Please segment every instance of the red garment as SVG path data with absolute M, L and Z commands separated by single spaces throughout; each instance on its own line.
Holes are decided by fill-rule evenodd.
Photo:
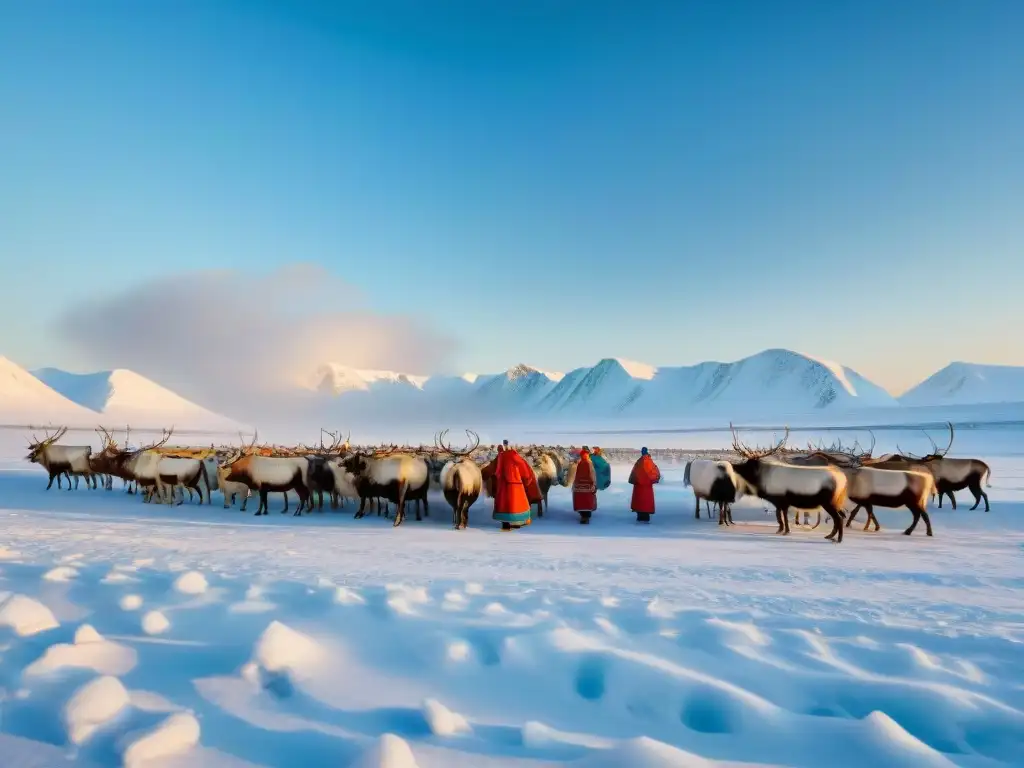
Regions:
M 655 496 L 653 486 L 659 482 L 661 478 L 660 471 L 650 455 L 643 455 L 637 461 L 631 471 L 628 482 L 633 486 L 631 502 L 631 511 L 642 514 L 655 514 Z
M 573 507 L 575 512 L 594 512 L 597 507 L 597 495 L 596 474 L 588 451 L 582 451 L 577 466 L 574 481 L 572 486 L 573 500 Z
M 527 462 L 514 449 L 508 448 L 499 453 L 495 460 L 494 481 L 495 490 L 494 499 L 493 518 L 504 522 L 529 524 L 532 505 L 540 501 L 541 497 L 535 474 Z

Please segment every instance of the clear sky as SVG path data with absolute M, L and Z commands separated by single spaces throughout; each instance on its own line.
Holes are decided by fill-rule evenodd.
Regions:
M 66 313 L 158 290 L 167 277 L 184 313 L 198 312 L 185 273 L 212 268 L 271 277 L 294 262 L 317 264 L 339 290 L 311 294 L 285 280 L 278 298 L 254 292 L 246 312 L 280 314 L 357 308 L 368 317 L 411 314 L 411 325 L 452 340 L 437 366 L 494 373 L 519 361 L 561 371 L 615 355 L 661 365 L 730 360 L 770 347 L 786 347 L 841 361 L 897 392 L 953 360 L 1024 365 L 1024 1 L 844 0 L 799 2 L 511 0 L 222 1 L 0 3 L 0 353 L 30 367 L 116 365 L 111 353 L 67 332 Z M 245 315 L 227 305 L 210 310 L 211 322 L 244 325 Z

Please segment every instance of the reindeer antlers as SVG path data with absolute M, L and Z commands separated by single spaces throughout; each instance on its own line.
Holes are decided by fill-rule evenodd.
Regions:
M 947 422 L 947 426 L 950 434 L 949 442 L 945 448 L 940 451 L 934 441 L 925 430 L 921 430 L 928 438 L 932 445 L 933 452 L 929 456 L 923 458 L 942 458 L 946 456 L 951 448 L 955 435 L 955 431 L 951 422 Z M 897 443 L 897 452 L 902 456 L 912 459 L 919 460 L 922 458 L 910 453 L 904 452 Z
M 98 434 L 100 434 L 103 444 L 101 451 L 106 450 L 109 448 L 112 449 L 116 447 L 116 443 L 113 439 L 111 433 L 101 425 L 96 430 Z
M 60 440 L 66 433 L 68 428 L 65 426 L 56 428 L 58 429 L 51 435 L 48 430 L 44 430 L 46 436 L 41 441 L 34 433 L 33 436 L 34 442 L 29 444 L 33 446 L 41 447 L 50 445 Z
M 472 454 L 480 444 L 480 439 L 477 433 L 467 429 L 465 431 L 472 444 L 471 447 L 461 451 L 454 450 L 449 445 L 444 444 L 444 438 L 450 430 L 446 429 L 435 437 L 435 445 L 441 450 L 456 458 L 461 458 L 466 457 Z
M 767 449 L 756 449 L 752 450 L 743 445 L 738 436 L 732 422 L 730 422 L 730 427 L 733 437 L 732 445 L 734 450 L 743 457 L 750 460 L 760 459 L 777 453 L 782 450 L 788 440 L 789 432 L 788 426 L 785 427 L 785 433 L 782 439 L 775 445 Z

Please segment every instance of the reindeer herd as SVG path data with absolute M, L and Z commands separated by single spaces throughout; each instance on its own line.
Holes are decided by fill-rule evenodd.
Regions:
M 126 431 L 125 444 L 120 446 L 109 431 L 100 427 L 101 449 L 60 444 L 66 427 L 30 441 L 28 459 L 48 470 L 48 491 L 56 480 L 59 489 L 84 479 L 88 488 L 112 490 L 114 477 L 122 479 L 128 493 L 138 493 L 146 503 L 183 504 L 186 496 L 212 504 L 212 491 L 221 490 L 225 509 L 238 502 L 244 512 L 252 494 L 260 499 L 255 515 L 267 515 L 269 494 L 282 493 L 285 513 L 289 511 L 289 491 L 300 500 L 294 515 L 323 509 L 325 493 L 333 509 L 358 501 L 357 520 L 373 509 L 390 517 L 390 505 L 395 505 L 394 526 L 404 523 L 407 503 L 414 504 L 417 521 L 429 513 L 428 490 L 439 489 L 452 511 L 454 529 L 467 528 L 469 509 L 481 495 L 493 496 L 496 446 L 481 447 L 478 435 L 467 429 L 468 445 L 458 450 L 446 441 L 447 429 L 435 437 L 434 446 L 352 446 L 336 432 L 322 430 L 319 446 L 280 447 L 258 444 L 258 433 L 238 447 L 202 448 L 167 447 L 174 430 L 165 430 L 159 440 L 134 448 L 129 447 L 130 430 Z M 765 449 L 746 447 L 732 428 L 732 457 L 726 460 L 696 458 L 686 463 L 683 483 L 692 488 L 696 502 L 695 516 L 699 519 L 701 501 L 718 506 L 719 525 L 733 525 L 731 507 L 742 495 L 760 498 L 775 508 L 779 534 L 790 533 L 789 511 L 809 525 L 810 512 L 824 510 L 833 523 L 826 538 L 838 542 L 862 508 L 868 517 L 863 530 L 880 528 L 873 508 L 909 508 L 913 518 L 905 534 L 910 535 L 923 520 L 927 536 L 933 535 L 927 504 L 937 496 L 940 509 L 945 495 L 956 510 L 955 491 L 969 489 L 978 507 L 983 499 L 987 513 L 990 501 L 982 486 L 990 481 L 990 467 L 979 459 L 947 458 L 955 433 L 950 423 L 948 446 L 921 457 L 901 451 L 874 458 L 874 436 L 866 452 L 857 444 L 846 450 L 839 441 L 828 448 L 808 444 L 806 451 L 787 448 L 789 429 L 779 442 Z M 577 459 L 563 447 L 533 446 L 519 450 L 533 470 L 542 496 L 535 513 L 542 518 L 551 487 L 572 487 Z
M 874 434 L 868 451 L 844 450 L 840 441 L 827 448 L 808 445 L 807 450 L 787 450 L 788 428 L 780 441 L 767 449 L 752 449 L 742 443 L 731 424 L 732 448 L 738 460 L 696 459 L 686 464 L 683 483 L 692 487 L 696 501 L 695 516 L 699 518 L 701 500 L 718 505 L 720 525 L 732 525 L 731 505 L 743 495 L 758 497 L 774 506 L 780 535 L 790 533 L 789 512 L 793 510 L 795 523 L 803 510 L 805 525 L 812 510 L 824 510 L 832 520 L 832 529 L 826 538 L 838 542 L 843 541 L 843 529 L 851 524 L 862 507 L 867 513 L 866 531 L 873 524 L 876 532 L 880 527 L 873 508 L 909 508 L 913 520 L 903 534 L 911 535 L 920 521 L 924 522 L 927 536 L 934 535 L 927 507 L 936 495 L 941 509 L 943 496 L 947 496 L 956 510 L 955 492 L 968 488 L 975 498 L 974 511 L 984 499 L 986 513 L 991 507 L 982 483 L 989 485 L 991 470 L 983 460 L 970 458 L 947 458 L 955 434 L 953 425 L 949 422 L 949 444 L 941 450 L 932 441 L 933 453 L 920 457 L 904 452 L 897 445 L 897 453 L 874 457 Z
M 183 448 L 166 446 L 174 431 L 166 429 L 159 440 L 134 448 L 128 447 L 129 429 L 124 446 L 119 445 L 107 429 L 98 428 L 103 446 L 97 454 L 92 447 L 58 444 L 67 428 L 31 439 L 27 460 L 48 470 L 48 489 L 66 479 L 69 490 L 83 478 L 88 488 L 112 490 L 114 478 L 121 478 L 128 493 L 138 493 L 146 503 L 184 504 L 185 495 L 212 504 L 212 491 L 221 490 L 225 509 L 239 502 L 243 512 L 251 495 L 258 496 L 257 516 L 267 514 L 270 493 L 282 493 L 285 513 L 289 511 L 289 491 L 299 497 L 295 515 L 322 509 L 326 493 L 335 510 L 350 501 L 360 503 L 354 517 L 362 518 L 371 507 L 390 518 L 390 504 L 395 505 L 394 526 L 404 523 L 407 503 L 414 504 L 417 521 L 429 513 L 428 490 L 438 487 L 452 510 L 455 529 L 467 528 L 469 509 L 482 493 L 492 497 L 495 447 L 481 447 L 478 435 L 467 429 L 470 445 L 459 450 L 446 441 L 448 429 L 436 436 L 434 446 L 400 446 L 354 447 L 338 433 L 322 430 L 319 446 L 280 447 L 258 444 L 258 433 L 238 447 Z M 575 463 L 563 449 L 534 447 L 521 451 L 535 472 L 542 497 L 537 506 L 537 516 L 543 516 L 551 486 L 570 486 L 575 474 Z

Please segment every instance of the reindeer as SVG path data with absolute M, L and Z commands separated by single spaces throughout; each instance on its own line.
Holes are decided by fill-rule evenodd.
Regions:
M 167 503 L 174 503 L 175 490 L 182 494 L 178 505 L 184 504 L 184 488 L 189 489 L 190 500 L 193 489 L 199 496 L 199 505 L 203 505 L 203 493 L 200 481 L 206 486 L 208 504 L 212 504 L 212 489 L 206 464 L 204 459 L 171 454 L 161 456 L 156 469 L 156 492 L 159 498 Z
M 49 475 L 50 480 L 45 487 L 48 491 L 53 485 L 53 479 L 56 478 L 58 488 L 62 488 L 60 476 L 68 477 L 68 489 L 72 490 L 71 479 L 72 475 L 84 474 L 88 480 L 93 473 L 89 465 L 89 458 L 92 453 L 92 445 L 59 445 L 55 443 L 68 432 L 68 427 L 59 427 L 52 435 L 46 430 L 46 436 L 41 439 L 34 434 L 29 442 L 29 454 L 25 459 L 31 463 L 40 465 Z
M 534 473 L 542 498 L 537 504 L 539 518 L 544 515 L 545 508 L 549 506 L 548 495 L 551 488 L 556 485 L 561 486 L 571 485 L 571 480 L 567 481 L 570 476 L 565 460 L 554 450 L 536 447 L 527 450 L 524 456 Z M 572 463 L 572 476 L 574 477 L 576 464 Z
M 843 540 L 843 508 L 847 495 L 847 478 L 837 467 L 804 467 L 785 464 L 770 460 L 784 448 L 789 434 L 788 426 L 781 441 L 768 449 L 752 450 L 742 444 L 730 422 L 733 439 L 733 450 L 743 458 L 733 464 L 734 471 L 750 489 L 743 492 L 758 496 L 774 506 L 779 527 L 777 532 L 784 535 L 790 532 L 788 514 L 789 508 L 811 509 L 821 506 L 832 519 L 833 529 L 825 538 L 838 543 Z
M 946 456 L 952 445 L 955 433 L 951 422 L 947 422 L 949 433 L 949 443 L 941 451 L 929 436 L 933 449 L 932 453 L 922 457 L 918 457 L 903 451 L 897 446 L 897 454 L 871 461 L 867 465 L 880 469 L 901 469 L 915 471 L 926 471 L 933 476 L 938 497 L 938 507 L 942 509 L 942 496 L 948 496 L 953 509 L 957 508 L 954 492 L 967 488 L 975 498 L 975 503 L 969 510 L 975 510 L 984 499 L 986 513 L 990 511 L 989 498 L 982 486 L 990 487 L 991 471 L 987 463 L 979 459 L 969 458 L 947 458 Z
M 303 447 L 309 465 L 308 478 L 310 492 L 316 497 L 318 511 L 323 512 L 323 492 L 329 493 L 331 507 L 337 509 L 340 498 L 344 498 L 342 490 L 353 491 L 351 481 L 346 481 L 343 470 L 335 460 L 340 457 L 340 453 L 346 450 L 349 442 L 348 437 L 342 442 L 338 434 L 321 429 L 320 447 L 316 448 Z M 332 442 L 329 446 L 325 446 L 323 439 L 324 434 L 330 435 Z
M 255 516 L 268 515 L 268 492 L 283 492 L 285 504 L 281 514 L 287 513 L 289 509 L 287 493 L 293 489 L 299 497 L 300 503 L 293 516 L 300 516 L 304 508 L 311 507 L 311 498 L 308 488 L 308 475 L 309 463 L 305 457 L 269 456 L 257 454 L 256 444 L 259 431 L 255 431 L 252 442 L 226 457 L 222 464 L 227 471 L 227 482 L 242 483 L 259 493 L 260 501 Z
M 228 479 L 230 472 L 230 467 L 221 464 L 221 460 L 233 454 L 233 451 L 219 453 L 214 460 L 216 484 L 223 497 L 223 506 L 226 510 L 233 505 L 236 498 L 241 498 L 240 512 L 246 511 L 248 499 L 251 495 L 251 488 L 243 482 L 233 482 Z
M 935 492 L 934 478 L 927 472 L 865 466 L 863 462 L 870 458 L 870 451 L 858 455 L 852 452 L 844 452 L 841 442 L 827 453 L 819 451 L 801 459 L 816 466 L 834 466 L 844 473 L 848 479 L 847 494 L 847 506 L 853 508 L 848 512 L 846 527 L 850 526 L 861 508 L 865 509 L 868 517 L 863 530 L 867 531 L 873 522 L 875 532 L 881 529 L 873 510 L 875 506 L 895 509 L 905 506 L 911 511 L 913 518 L 911 525 L 904 531 L 904 535 L 911 535 L 918 523 L 923 519 L 928 537 L 933 535 L 927 508 L 928 503 Z
M 438 451 L 451 458 L 447 461 L 434 461 L 431 466 L 432 480 L 440 485 L 445 499 L 453 509 L 453 529 L 458 530 L 468 528 L 468 510 L 479 497 L 483 484 L 482 474 L 478 465 L 472 459 L 473 452 L 479 447 L 479 435 L 469 430 L 465 430 L 472 444 L 468 449 L 456 451 L 443 441 L 449 430 L 445 430 L 434 438 Z
M 58 488 L 62 489 L 61 476 L 66 476 L 68 480 L 68 491 L 72 490 L 71 475 L 85 475 L 88 484 L 92 482 L 92 488 L 96 487 L 89 461 L 92 450 L 91 446 L 74 446 L 58 445 L 57 442 L 67 433 L 67 426 L 57 429 L 52 435 L 47 431 L 45 437 L 41 440 L 33 433 L 33 440 L 29 441 L 29 452 L 25 459 L 29 462 L 39 464 L 47 470 L 49 479 L 46 491 L 52 487 L 54 479 L 57 478 Z
M 143 501 L 147 503 L 151 502 L 157 488 L 157 479 L 158 467 L 164 456 L 158 451 L 169 440 L 173 433 L 173 427 L 169 430 L 164 430 L 161 439 L 149 445 L 145 445 L 134 451 L 121 451 L 115 460 L 115 465 L 122 472 L 133 480 L 142 494 Z
M 695 500 L 695 519 L 700 519 L 700 506 L 701 500 L 714 503 L 718 506 L 719 516 L 719 525 L 732 525 L 731 505 L 743 494 L 741 490 L 746 485 L 737 475 L 732 465 L 727 461 L 715 461 L 704 459 L 696 459 L 687 462 L 684 469 L 684 486 L 693 488 Z M 708 513 L 710 517 L 710 507 Z
M 392 445 L 368 453 L 357 452 L 343 459 L 341 465 L 355 477 L 355 485 L 360 497 L 360 506 L 354 518 L 362 519 L 367 499 L 376 497 L 385 498 L 397 505 L 394 527 L 400 526 L 405 519 L 405 502 L 422 498 L 426 507 L 426 494 L 430 486 L 429 465 L 426 459 L 399 450 L 398 446 Z M 417 507 L 416 519 L 421 521 L 420 511 Z

